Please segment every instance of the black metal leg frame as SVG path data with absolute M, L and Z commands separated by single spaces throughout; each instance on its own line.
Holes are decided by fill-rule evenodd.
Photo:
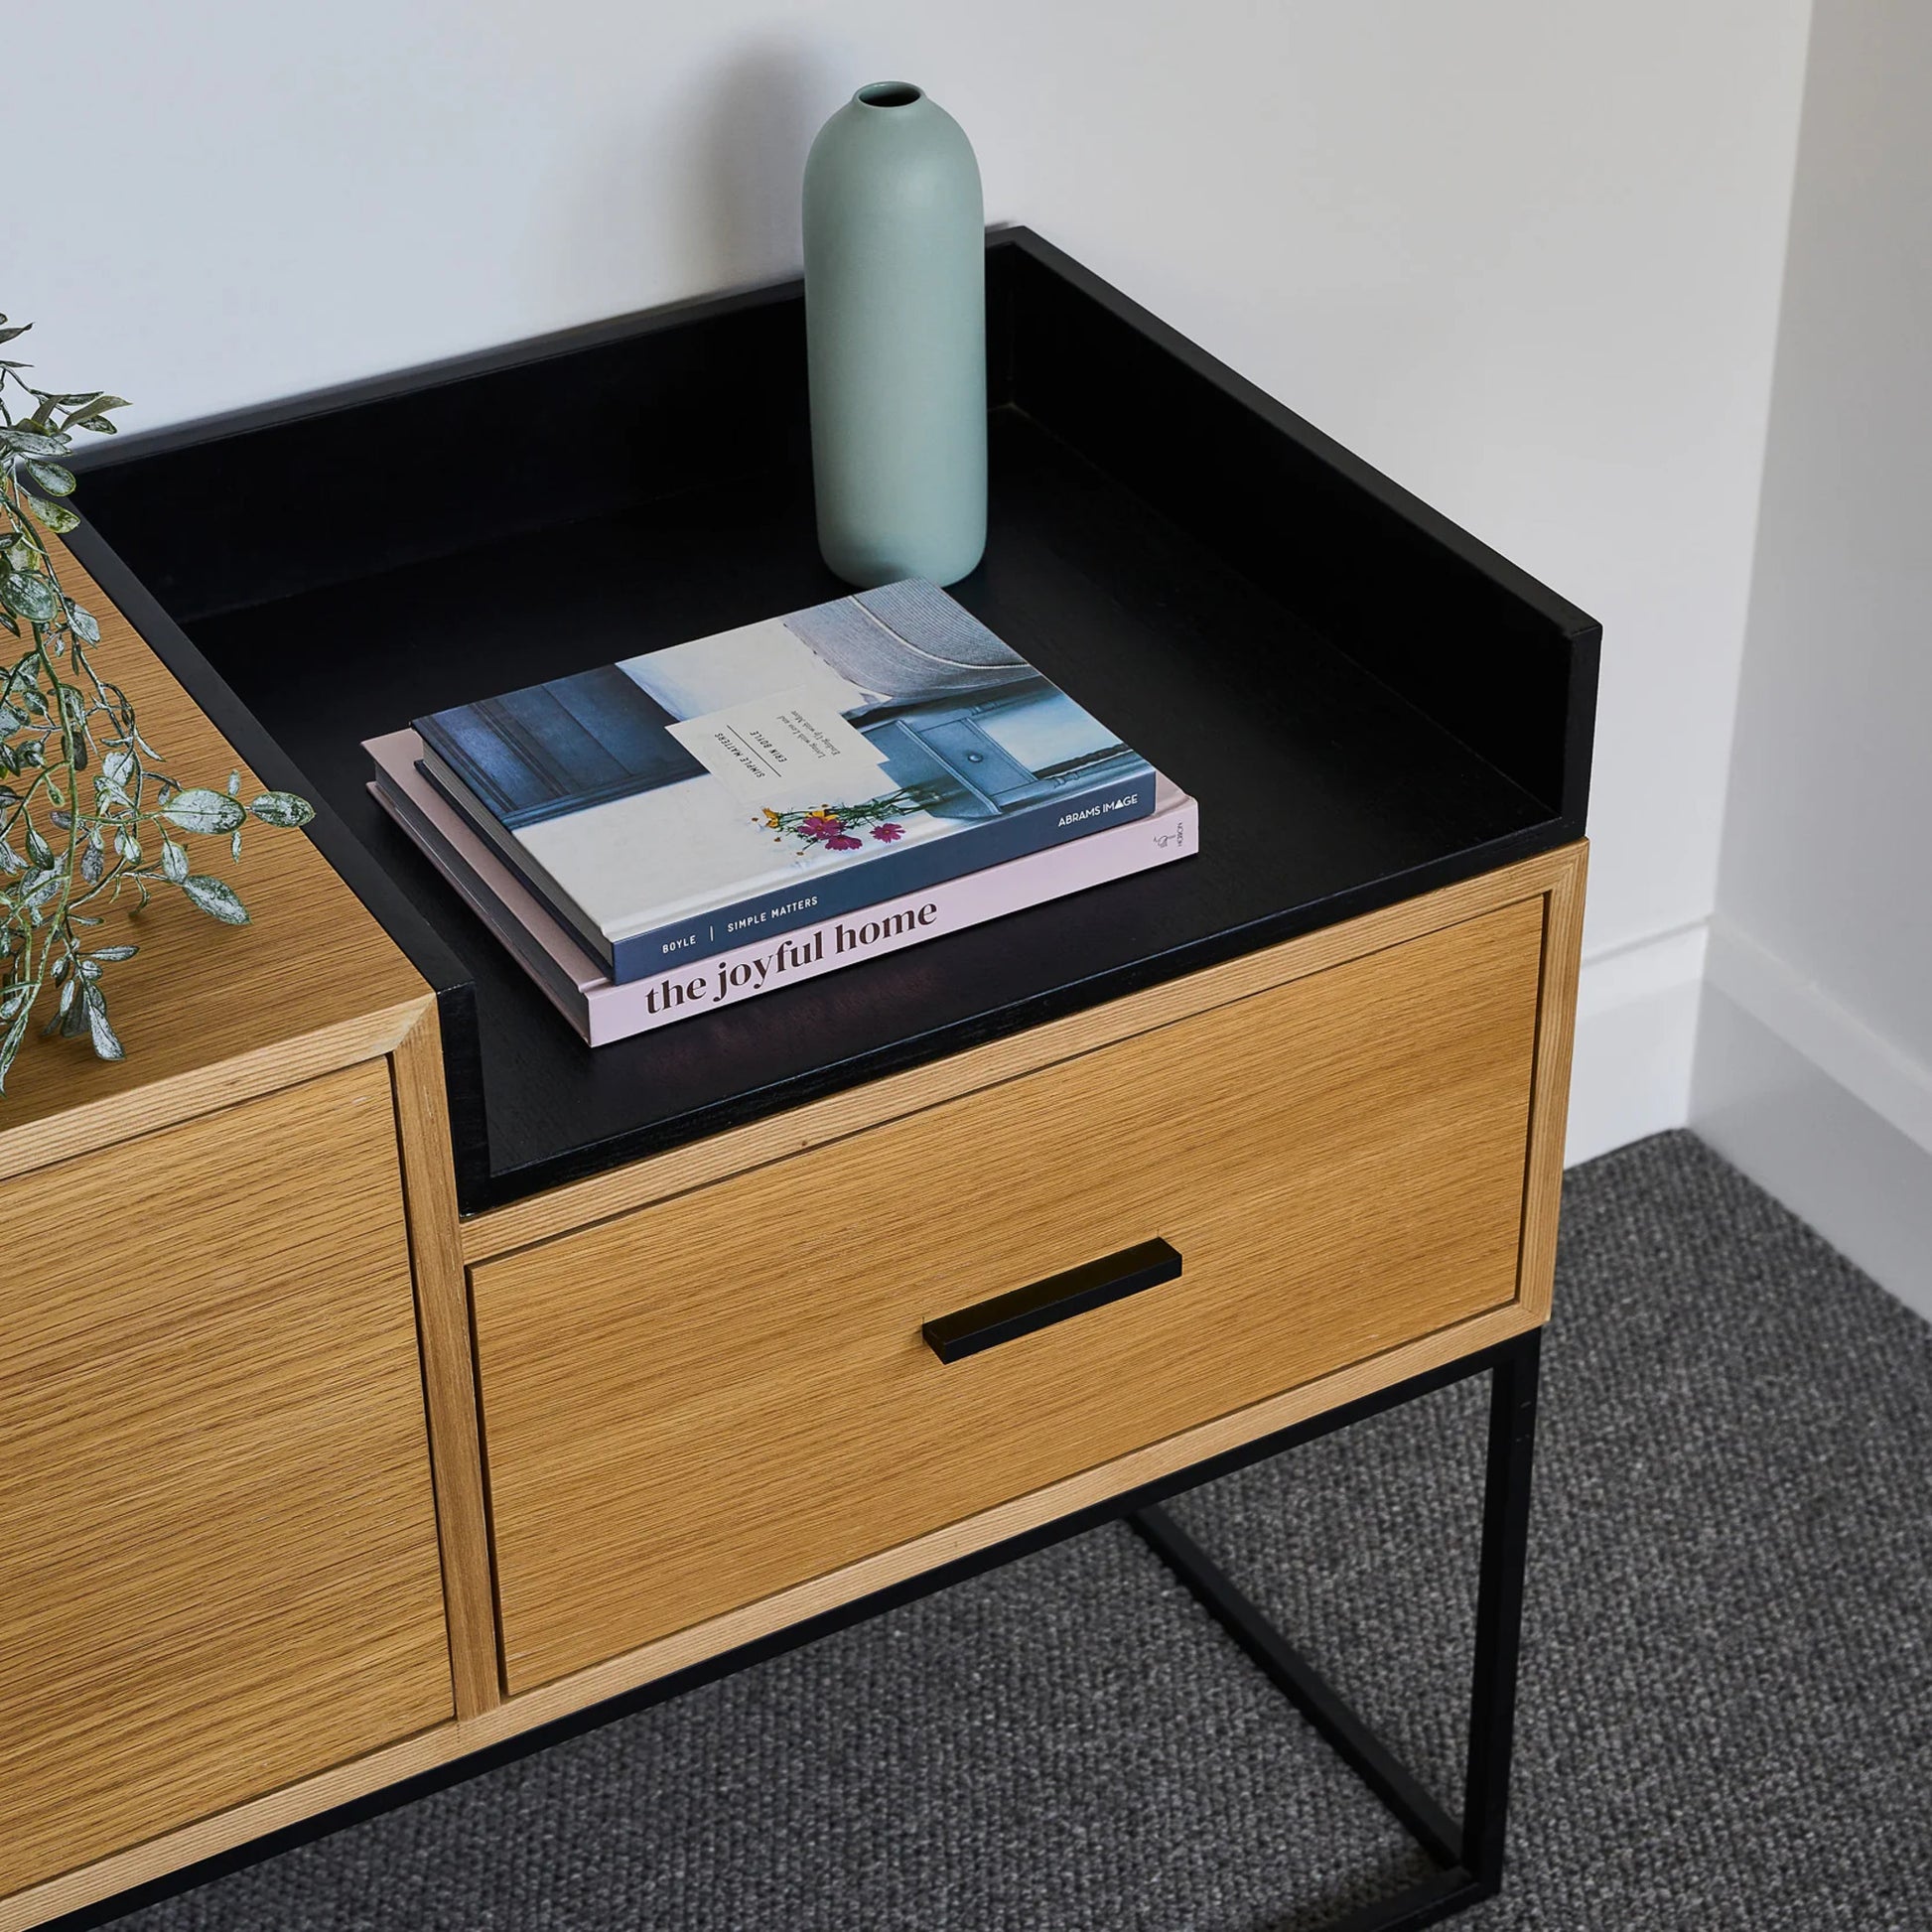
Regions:
M 1461 1366 L 1470 1371 L 1488 1366 L 1491 1394 L 1466 1768 L 1461 1821 L 1453 1819 L 1312 1666 L 1157 1502 L 1144 1505 L 1127 1516 L 1134 1528 L 1412 1836 L 1438 1868 L 1430 1877 L 1337 1923 L 1334 1932 L 1406 1932 L 1436 1923 L 1498 1891 L 1503 1868 L 1541 1341 L 1540 1328 Z M 1390 1393 L 1400 1402 L 1421 1391 L 1405 1385 Z M 1343 1411 L 1339 1423 L 1358 1419 Z
M 1502 1872 L 1535 1425 L 1541 1330 L 1533 1330 L 1094 1506 L 712 1659 L 47 1923 L 41 1932 L 80 1932 L 167 1897 L 659 1703 L 1105 1523 L 1125 1519 L 1138 1531 L 1421 1845 L 1439 1869 L 1427 1880 L 1336 1922 L 1328 1932 L 1407 1932 L 1436 1923 L 1498 1890 Z M 1465 1791 L 1459 1825 L 1160 1506 L 1173 1496 L 1484 1371 L 1492 1378 Z

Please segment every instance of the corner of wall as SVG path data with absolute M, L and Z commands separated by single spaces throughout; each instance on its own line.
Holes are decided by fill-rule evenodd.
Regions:
M 1720 919 L 1712 929 L 1691 1087 L 1690 1124 L 1714 1148 L 1785 1203 L 1905 1305 L 1932 1321 L 1932 1070 L 1911 1059 L 1747 935 Z

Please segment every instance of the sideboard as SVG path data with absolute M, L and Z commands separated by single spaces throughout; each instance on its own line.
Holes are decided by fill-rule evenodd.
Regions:
M 293 786 L 321 807 L 312 835 L 257 838 L 240 875 L 254 921 L 225 929 L 157 906 L 116 996 L 130 1057 L 110 1066 L 54 1043 L 24 1053 L 0 1109 L 0 1202 L 10 1229 L 0 1389 L 0 1929 L 102 1922 L 142 1899 L 1087 1525 L 1126 1513 L 1436 1856 L 1440 1879 L 1373 1923 L 1424 1925 L 1499 1881 L 1539 1328 L 1549 1314 L 1580 929 L 1596 626 L 1033 235 L 988 238 L 995 484 L 988 562 L 957 593 L 1200 797 L 1204 850 L 1189 862 L 591 1054 L 363 796 L 359 741 L 432 707 L 830 595 L 810 542 L 796 284 L 723 297 L 140 440 L 86 468 L 71 568 L 156 743 L 184 767 Z M 1496 1378 L 1469 1788 L 1459 1824 L 1404 1773 L 1158 1507 L 1161 1496 L 1455 1375 Z M 91 1200 L 141 1232 L 100 1250 L 83 1233 Z

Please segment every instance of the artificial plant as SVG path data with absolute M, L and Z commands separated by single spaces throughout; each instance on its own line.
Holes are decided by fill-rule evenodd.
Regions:
M 301 826 L 314 816 L 308 802 L 286 791 L 265 791 L 244 804 L 237 771 L 224 789 L 181 784 L 161 767 L 161 755 L 141 734 L 134 705 L 96 662 L 100 623 L 62 587 L 50 536 L 64 536 L 80 522 L 69 503 L 77 480 L 61 461 L 77 432 L 109 436 L 124 399 L 101 391 L 61 392 L 42 390 L 27 379 L 28 363 L 0 359 L 0 621 L 22 647 L 0 680 L 0 1090 L 38 1013 L 51 1006 L 40 1032 L 87 1037 L 101 1059 L 123 1058 L 125 1048 L 109 1021 L 104 979 L 108 968 L 135 955 L 137 945 L 101 932 L 114 908 L 139 913 L 157 892 L 177 893 L 202 913 L 228 925 L 247 923 L 248 913 L 229 884 L 195 866 L 185 839 L 226 836 L 236 861 L 247 818 L 278 827 Z M 26 333 L 0 315 L 0 345 Z

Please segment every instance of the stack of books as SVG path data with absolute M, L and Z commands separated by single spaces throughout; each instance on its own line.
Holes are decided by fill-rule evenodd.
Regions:
M 939 588 L 913 579 L 428 717 L 366 745 L 376 766 L 371 791 L 591 1044 L 601 1045 L 1184 857 L 1196 849 L 1196 805 Z

